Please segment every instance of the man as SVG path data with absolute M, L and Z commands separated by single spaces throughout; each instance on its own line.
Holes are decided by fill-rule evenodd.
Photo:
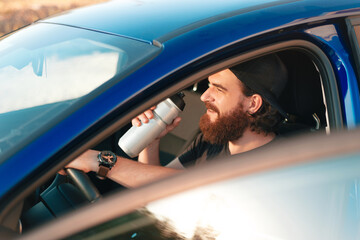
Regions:
M 153 180 L 168 176 L 183 170 L 185 166 L 204 163 L 218 156 L 238 154 L 256 149 L 274 140 L 276 126 L 287 116 L 279 105 L 278 99 L 287 82 L 287 73 L 285 67 L 277 55 L 271 54 L 221 71 L 209 76 L 209 88 L 202 94 L 201 99 L 206 104 L 207 112 L 200 118 L 200 129 L 202 133 L 194 142 L 186 152 L 174 160 L 166 167 L 159 166 L 158 148 L 159 144 L 159 139 L 179 124 L 179 117 L 151 144 L 139 155 L 139 162 L 119 157 L 114 167 L 108 172 L 107 177 L 125 186 L 131 187 L 138 186 Z M 98 151 L 89 150 L 67 166 L 77 168 L 87 172 L 92 171 L 99 172 Z M 152 108 L 131 121 L 135 125 L 146 124 L 153 116 Z

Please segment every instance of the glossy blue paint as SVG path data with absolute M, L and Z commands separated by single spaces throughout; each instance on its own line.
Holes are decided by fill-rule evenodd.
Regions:
M 339 35 L 337 26 L 332 24 L 317 27 L 308 29 L 306 32 L 317 37 L 322 43 L 325 43 L 326 51 L 331 59 L 334 66 L 335 72 L 339 79 L 338 83 L 338 87 L 342 96 L 340 98 L 344 116 L 346 124 L 349 128 L 355 128 L 360 122 L 360 107 L 358 99 L 359 99 L 359 88 L 354 70 L 352 67 L 350 57 L 348 52 L 345 48 L 343 39 Z
M 214 16 L 228 15 L 230 12 L 243 9 L 255 9 L 260 8 L 264 5 L 280 4 L 288 1 L 278 0 L 267 0 L 245 1 L 233 0 L 221 2 L 215 0 L 205 1 L 194 1 L 190 0 L 180 1 L 168 1 L 164 0 L 154 1 L 137 1 L 121 0 L 119 1 L 110 1 L 99 5 L 72 11 L 54 18 L 44 21 L 71 25 L 129 36 L 146 40 L 150 42 L 155 39 L 186 26 L 203 21 L 215 21 Z
M 164 0 L 158 1 L 141 1 L 122 0 L 118 1 L 112 1 L 98 5 L 72 11 L 43 21 L 75 26 L 127 36 L 145 40 L 150 42 L 176 31 L 186 31 L 195 30 L 200 27 L 210 23 L 219 21 L 239 14 L 250 13 L 254 13 L 252 19 L 260 25 L 265 23 L 271 25 L 272 21 L 262 21 L 263 17 L 274 16 L 274 10 L 279 12 L 281 16 L 289 16 L 289 23 L 297 22 L 309 18 L 330 15 L 338 13 L 345 9 L 359 7 L 357 3 L 352 0 L 338 1 L 335 0 L 327 1 L 325 5 L 323 0 L 304 0 L 280 1 L 276 0 L 268 1 L 262 0 L 252 1 L 240 0 L 221 1 L 211 0 L 207 2 L 186 0 L 168 1 Z M 263 10 L 260 18 L 255 18 L 259 10 Z

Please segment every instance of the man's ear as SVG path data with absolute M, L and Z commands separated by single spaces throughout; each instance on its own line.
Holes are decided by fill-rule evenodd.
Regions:
M 253 94 L 253 95 L 249 97 L 249 104 L 248 111 L 247 111 L 250 115 L 254 114 L 259 110 L 262 105 L 263 101 L 261 96 L 258 94 Z

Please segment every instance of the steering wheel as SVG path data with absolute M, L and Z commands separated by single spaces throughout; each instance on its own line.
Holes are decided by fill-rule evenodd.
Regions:
M 102 197 L 98 190 L 87 175 L 83 172 L 75 169 L 66 169 L 66 172 L 72 183 L 68 183 L 62 175 L 58 174 L 56 176 L 52 183 L 38 196 L 41 200 L 24 212 L 21 218 L 22 225 L 24 230 L 28 230 L 42 223 L 44 223 L 61 215 L 79 206 L 86 201 L 92 203 L 97 201 Z
M 98 190 L 87 175 L 83 172 L 79 170 L 70 168 L 67 168 L 66 171 L 67 174 L 70 178 L 74 184 L 81 192 L 86 198 L 88 201 L 92 203 L 98 201 L 101 197 L 101 195 Z

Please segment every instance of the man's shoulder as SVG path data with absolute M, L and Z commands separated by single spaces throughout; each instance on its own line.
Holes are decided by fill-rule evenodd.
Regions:
M 265 144 L 251 150 L 249 151 L 263 150 L 261 149 L 269 148 L 273 147 L 273 146 L 282 140 L 284 140 L 284 137 L 280 136 L 281 135 L 276 135 L 272 140 Z

